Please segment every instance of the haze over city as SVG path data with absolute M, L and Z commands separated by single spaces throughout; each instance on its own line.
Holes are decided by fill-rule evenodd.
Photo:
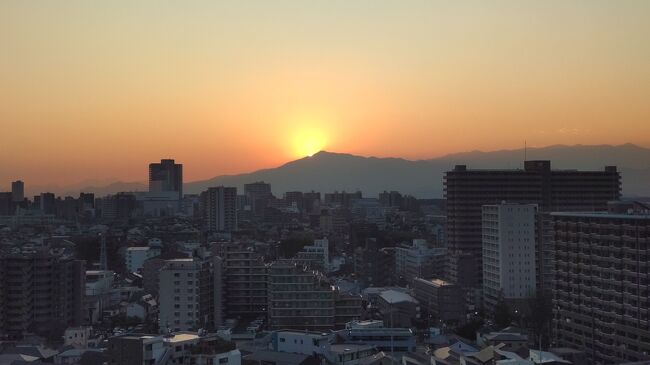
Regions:
M 277 166 L 323 149 L 360 155 L 424 159 L 461 151 L 509 149 L 558 144 L 636 144 L 650 147 L 650 69 L 650 22 L 646 21 L 650 6 L 646 1 L 494 2 L 441 2 L 339 1 L 317 2 L 286 1 L 228 2 L 53 2 L 5 1 L 0 4 L 0 122 L 5 136 L 0 144 L 0 182 L 5 185 L 17 177 L 35 184 L 70 184 L 85 181 L 146 181 L 141 165 L 161 157 L 174 157 L 186 165 L 186 181 Z

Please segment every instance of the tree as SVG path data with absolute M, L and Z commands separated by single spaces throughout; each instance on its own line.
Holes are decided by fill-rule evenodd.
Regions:
M 508 327 L 511 323 L 513 318 L 512 313 L 510 308 L 502 298 L 495 306 L 494 315 L 494 319 L 495 323 L 499 328 L 503 328 Z

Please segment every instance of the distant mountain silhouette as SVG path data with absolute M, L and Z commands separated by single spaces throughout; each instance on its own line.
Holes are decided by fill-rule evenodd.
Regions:
M 457 164 L 463 164 L 471 168 L 523 168 L 524 155 L 528 160 L 539 159 L 551 160 L 552 168 L 561 169 L 585 169 L 601 170 L 607 165 L 617 165 L 623 176 L 623 194 L 630 196 L 650 196 L 650 149 L 628 144 L 615 146 L 605 145 L 590 146 L 582 145 L 569 146 L 557 145 L 546 147 L 485 152 L 477 151 L 452 154 L 433 159 L 413 161 L 399 158 L 362 157 L 348 154 L 322 151 L 312 156 L 290 162 L 276 168 L 266 169 L 244 174 L 219 176 L 208 180 L 185 183 L 185 192 L 190 193 L 197 193 L 211 186 L 236 186 L 240 191 L 245 183 L 259 181 L 271 183 L 274 192 L 278 197 L 287 191 L 307 191 L 312 190 L 324 192 L 339 190 L 351 191 L 362 190 L 365 196 L 375 196 L 380 192 L 386 190 L 395 190 L 422 198 L 442 197 L 443 193 L 442 183 L 444 172 L 452 168 Z
M 522 168 L 525 157 L 530 160 L 538 159 L 551 160 L 552 168 L 565 169 L 601 170 L 607 165 L 617 165 L 623 176 L 623 194 L 627 196 L 650 196 L 650 149 L 631 144 L 615 145 L 555 145 L 546 147 L 485 152 L 475 151 L 451 154 L 431 159 L 414 161 L 398 158 L 361 157 L 349 154 L 322 151 L 312 156 L 289 162 L 281 166 L 243 174 L 218 176 L 207 180 L 185 183 L 184 193 L 199 193 L 209 187 L 223 185 L 237 187 L 241 193 L 245 183 L 260 181 L 271 183 L 274 194 L 280 198 L 285 191 L 308 191 L 313 190 L 322 192 L 363 190 L 364 196 L 372 197 L 385 190 L 395 190 L 421 198 L 435 198 L 444 196 L 442 183 L 444 172 L 461 163 L 471 168 Z M 94 192 L 99 196 L 124 191 L 147 191 L 147 183 L 133 182 L 115 182 L 105 185 L 58 187 L 49 190 L 61 194 L 77 195 L 79 191 Z

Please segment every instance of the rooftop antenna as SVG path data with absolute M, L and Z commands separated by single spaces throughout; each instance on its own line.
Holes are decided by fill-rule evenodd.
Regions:
M 527 159 L 527 142 L 525 139 L 524 144 L 524 161 L 528 160 Z

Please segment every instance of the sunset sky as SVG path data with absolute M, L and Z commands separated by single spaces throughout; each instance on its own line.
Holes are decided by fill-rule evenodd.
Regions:
M 630 142 L 650 147 L 650 1 L 331 1 L 47 1 L 3 0 L 0 7 L 0 191 L 8 189 L 10 180 L 23 179 L 29 184 L 68 184 L 90 179 L 146 180 L 148 162 L 171 157 L 184 164 L 186 181 L 274 166 L 322 149 L 365 155 L 428 158 L 454 152 L 522 147 L 524 139 L 531 147 L 555 144 L 618 144 Z

